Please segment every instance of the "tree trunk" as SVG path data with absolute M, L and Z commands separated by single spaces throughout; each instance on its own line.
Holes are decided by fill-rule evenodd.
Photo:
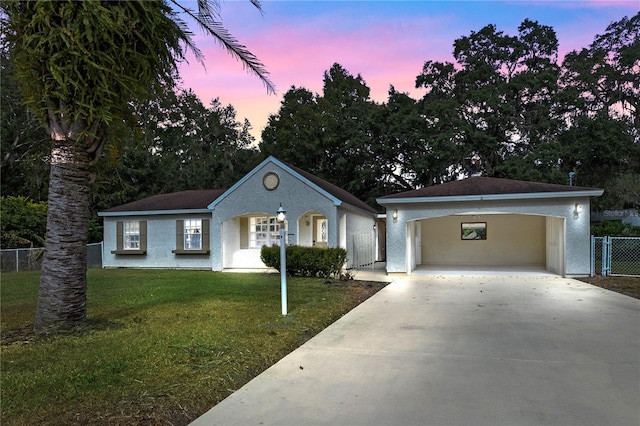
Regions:
M 48 201 L 47 236 L 42 266 L 37 308 L 34 327 L 35 330 L 51 327 L 67 328 L 82 324 L 86 319 L 86 290 L 87 286 L 86 269 L 88 226 L 90 216 L 91 172 L 90 155 L 72 139 L 66 138 L 62 140 L 53 140 Z

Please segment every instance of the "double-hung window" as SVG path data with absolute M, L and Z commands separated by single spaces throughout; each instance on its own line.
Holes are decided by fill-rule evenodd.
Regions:
M 140 221 L 126 221 L 123 225 L 123 250 L 140 250 Z
M 147 222 L 138 220 L 116 221 L 116 250 L 112 250 L 111 254 L 124 255 L 141 255 L 146 254 L 147 246 Z
M 202 219 L 188 219 L 184 221 L 184 250 L 202 250 Z
M 209 219 L 192 219 L 176 220 L 176 248 L 172 253 L 179 254 L 209 254 L 210 248 L 209 236 L 210 232 L 210 223 Z

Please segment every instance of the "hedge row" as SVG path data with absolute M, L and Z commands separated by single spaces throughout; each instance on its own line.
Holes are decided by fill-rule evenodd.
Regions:
M 286 246 L 286 269 L 288 274 L 293 276 L 316 277 L 332 277 L 340 278 L 342 269 L 347 260 L 347 251 L 342 248 L 327 248 L 292 246 Z M 261 250 L 261 260 L 268 266 L 276 269 L 280 272 L 280 246 L 274 246 L 268 247 L 264 245 Z

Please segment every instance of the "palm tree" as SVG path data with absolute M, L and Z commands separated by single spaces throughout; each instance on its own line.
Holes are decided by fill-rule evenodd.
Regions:
M 220 22 L 218 0 L 199 0 L 195 11 L 174 0 L 109 1 L 91 0 L 80 1 L 15 0 L 2 2 L 2 22 L 16 72 L 16 77 L 21 86 L 24 103 L 39 115 L 50 136 L 50 159 L 51 167 L 48 200 L 47 234 L 34 328 L 73 327 L 86 321 L 86 246 L 90 213 L 90 196 L 94 178 L 94 166 L 100 159 L 102 149 L 111 137 L 110 129 L 130 120 L 134 103 L 144 100 L 152 87 L 173 83 L 177 75 L 177 64 L 190 49 L 201 63 L 203 56 L 192 40 L 193 34 L 179 14 L 185 14 L 195 20 L 202 29 L 217 40 L 250 71 L 261 79 L 269 92 L 274 92 L 274 87 L 260 61 L 226 31 Z M 250 1 L 261 11 L 258 0 Z

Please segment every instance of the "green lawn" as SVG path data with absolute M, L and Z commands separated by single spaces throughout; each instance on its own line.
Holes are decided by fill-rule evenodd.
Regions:
M 1 409 L 3 425 L 50 424 L 54 425 L 85 424 L 186 424 L 331 323 L 383 286 L 379 284 L 292 278 L 288 280 L 289 316 L 281 316 L 279 275 L 215 273 L 206 271 L 122 270 L 95 270 L 88 272 L 88 326 L 62 335 L 33 334 L 31 330 L 35 309 L 39 273 L 3 273 L 1 285 Z

